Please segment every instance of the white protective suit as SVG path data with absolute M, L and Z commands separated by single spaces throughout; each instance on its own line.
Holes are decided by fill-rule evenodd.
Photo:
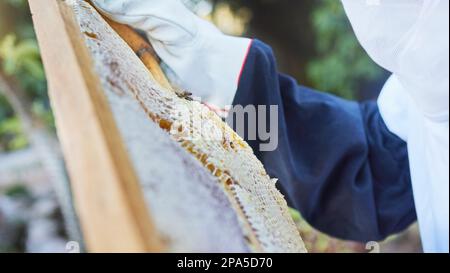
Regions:
M 407 142 L 415 203 L 423 245 L 426 252 L 449 252 L 449 246 L 449 0 L 342 0 L 349 19 L 360 42 L 372 59 L 393 74 L 384 87 L 378 103 L 383 118 L 390 130 Z

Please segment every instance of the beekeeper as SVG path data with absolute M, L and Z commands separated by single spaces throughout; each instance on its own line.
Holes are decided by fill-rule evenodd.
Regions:
M 341 0 L 360 43 L 374 61 L 392 73 L 377 102 L 359 103 L 345 100 L 301 86 L 291 77 L 278 73 L 274 56 L 269 46 L 258 40 L 226 36 L 211 24 L 195 16 L 179 0 L 94 0 L 95 5 L 108 16 L 115 20 L 145 30 L 157 53 L 181 80 L 183 87 L 210 102 L 219 105 L 279 105 L 278 147 L 275 151 L 267 152 L 258 150 L 258 141 L 249 141 L 271 176 L 279 178 L 279 187 L 293 207 L 299 209 L 304 217 L 317 229 L 339 238 L 364 242 L 383 239 L 404 229 L 418 219 L 424 250 L 428 252 L 449 252 L 449 0 Z

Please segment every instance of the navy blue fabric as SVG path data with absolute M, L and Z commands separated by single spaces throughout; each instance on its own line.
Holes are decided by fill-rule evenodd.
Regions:
M 256 39 L 250 50 L 234 101 L 234 105 L 279 105 L 279 146 L 274 152 L 259 152 L 259 141 L 247 140 L 252 147 L 256 155 L 263 163 L 271 176 L 279 179 L 278 187 L 288 200 L 289 205 L 299 210 L 305 219 L 316 228 L 335 237 L 363 242 L 374 240 L 381 240 L 392 234 L 402 231 L 416 220 L 406 143 L 388 130 L 380 115 L 376 102 L 359 103 L 345 100 L 301 86 L 292 78 L 277 72 L 276 62 L 271 48 Z

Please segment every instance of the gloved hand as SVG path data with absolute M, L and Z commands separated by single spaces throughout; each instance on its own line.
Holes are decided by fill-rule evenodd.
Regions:
M 93 0 L 94 5 L 103 13 L 110 18 L 121 23 L 127 24 L 146 32 L 151 43 L 159 56 L 173 71 L 179 79 L 183 88 L 206 101 L 220 106 L 231 105 L 236 91 L 241 70 L 251 43 L 251 39 L 240 38 L 224 35 L 212 24 L 198 17 L 189 10 L 178 0 Z

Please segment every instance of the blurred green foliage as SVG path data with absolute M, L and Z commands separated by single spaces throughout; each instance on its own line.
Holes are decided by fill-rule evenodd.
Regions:
M 25 86 L 29 86 L 27 83 L 31 81 L 33 84 L 44 80 L 44 75 L 40 61 L 40 56 L 38 47 L 35 39 L 30 38 L 19 41 L 16 35 L 12 34 L 7 34 L 0 42 L 0 56 L 2 60 L 2 68 L 5 73 L 9 75 L 24 75 L 25 81 L 21 80 Z
M 28 199 L 32 197 L 32 194 L 29 189 L 25 186 L 19 183 L 18 184 L 8 187 L 4 190 L 4 195 L 9 197 L 16 198 L 28 198 Z
M 20 149 L 26 147 L 28 143 L 25 135 L 23 134 L 21 124 L 17 117 L 13 116 L 0 121 L 0 137 L 1 135 L 0 141 L 2 144 L 0 147 L 0 151 L 4 150 L 5 151 L 11 151 Z
M 47 90 L 44 72 L 41 61 L 38 47 L 34 33 L 31 18 L 26 0 L 2 0 L 0 3 L 0 69 L 2 74 L 13 77 L 25 91 L 32 103 L 32 112 L 46 122 L 49 127 L 53 127 L 53 119 L 50 108 L 46 90 Z M 9 151 L 24 148 L 27 144 L 26 138 L 21 129 L 20 121 L 14 114 L 6 99 L 0 95 L 0 151 Z
M 337 95 L 350 99 L 356 99 L 358 90 L 362 83 L 379 80 L 383 75 L 383 70 L 375 64 L 361 47 L 354 34 L 348 21 L 344 10 L 340 1 L 332 0 L 321 0 L 317 6 L 313 11 L 311 17 L 316 37 L 315 41 L 317 57 L 309 62 L 307 68 L 307 76 L 317 89 L 329 91 Z

